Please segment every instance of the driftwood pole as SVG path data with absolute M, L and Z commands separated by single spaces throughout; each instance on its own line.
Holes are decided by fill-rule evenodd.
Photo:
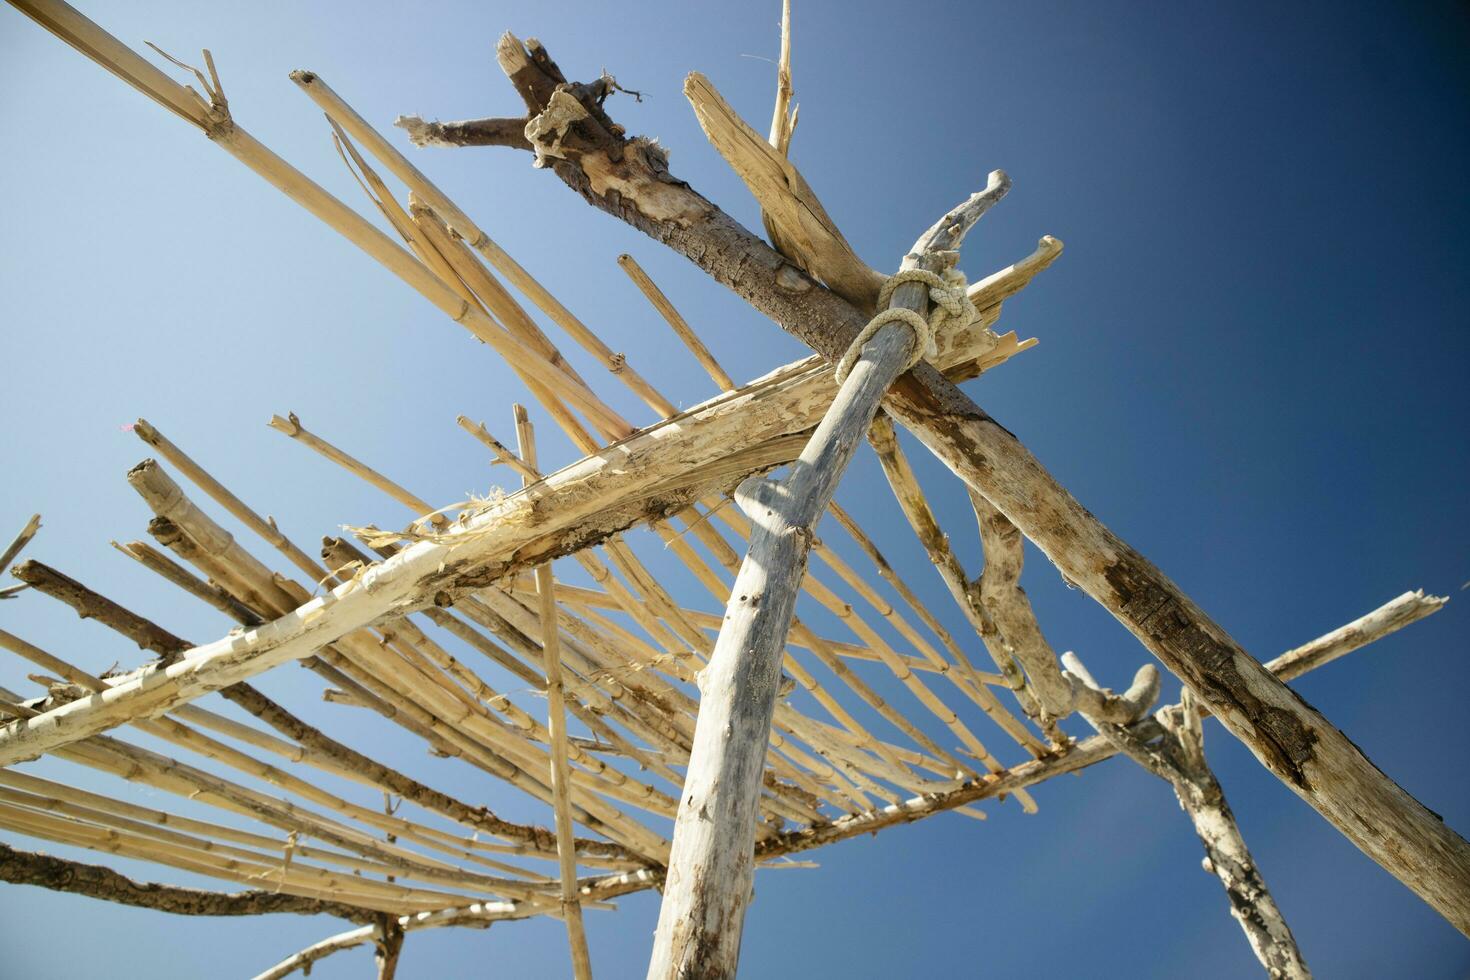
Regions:
M 926 343 L 914 325 L 890 320 L 871 332 L 821 423 L 783 481 L 753 477 L 736 489 L 736 501 L 753 523 L 749 549 L 737 575 L 710 664 L 699 674 L 700 704 L 693 746 L 676 822 L 669 867 L 649 971 L 649 979 L 734 977 L 737 968 L 744 914 L 752 893 L 755 835 L 763 773 L 779 685 L 782 656 L 817 523 L 891 383 L 912 364 Z M 901 267 L 905 271 L 921 270 L 936 276 L 948 269 L 966 232 L 1010 186 L 998 170 L 987 186 L 921 236 Z M 929 311 L 930 289 L 922 283 L 902 282 L 893 291 L 888 310 L 907 309 L 924 317 Z
M 1205 850 L 1203 867 L 1219 879 L 1231 904 L 1231 910 L 1259 961 L 1273 980 L 1310 980 L 1311 975 L 1294 937 L 1250 853 L 1220 785 L 1204 757 L 1202 718 L 1192 693 L 1185 687 L 1180 703 L 1158 711 L 1155 716 L 1163 736 L 1157 744 L 1150 744 L 1129 729 L 1147 713 L 1159 693 L 1158 677 L 1151 664 L 1140 671 L 1132 687 L 1120 696 L 1101 688 L 1074 653 L 1062 656 L 1080 713 L 1113 746 L 1171 785 Z
M 1066 578 L 1108 610 L 1201 699 L 1271 772 L 1369 856 L 1420 896 L 1463 933 L 1470 936 L 1470 844 L 1374 765 L 1341 731 L 1277 679 L 1145 557 L 1123 541 L 1067 492 L 1020 441 L 938 371 L 923 364 L 896 380 L 883 402 L 884 411 L 907 428 L 965 484 L 982 495 L 1041 549 Z M 592 204 L 681 253 L 794 335 L 834 360 L 866 322 L 855 287 L 842 288 L 840 277 L 816 270 L 831 288 L 823 286 L 669 171 L 666 152 L 645 138 L 627 138 L 602 109 L 603 88 L 569 83 L 542 47 L 505 35 L 497 51 L 502 69 L 533 116 L 545 111 L 555 92 L 579 98 L 587 115 L 563 129 L 554 158 L 538 153 L 540 162 Z M 745 180 L 769 214 L 768 201 L 792 196 L 790 175 L 783 185 Z M 433 127 L 416 118 L 399 121 L 420 142 L 432 142 Z M 701 89 L 702 80 L 691 75 L 692 88 Z M 523 143 L 499 142 L 525 150 Z

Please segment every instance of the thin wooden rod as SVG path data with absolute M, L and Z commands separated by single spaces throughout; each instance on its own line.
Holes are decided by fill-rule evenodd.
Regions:
M 564 701 L 562 689 L 558 618 L 550 562 L 535 567 L 542 624 L 543 667 L 547 678 L 548 724 L 551 733 L 552 753 L 551 778 L 558 843 L 563 917 L 567 930 L 574 976 L 579 980 L 590 980 L 591 968 L 577 887 L 577 872 L 568 792 L 569 772 Z M 532 470 L 538 468 L 533 428 L 523 406 L 515 405 L 514 419 L 520 456 Z
M 273 518 L 260 516 L 149 422 L 140 418 L 133 424 L 133 432 L 234 517 L 278 550 L 312 581 L 321 581 L 328 573 L 320 564 L 290 541 L 278 528 Z
M 1047 747 L 1039 740 L 988 690 L 988 686 L 1009 686 L 1003 676 L 976 671 L 967 656 L 952 635 L 890 565 L 868 535 L 846 510 L 834 501 L 828 511 L 861 548 L 881 577 L 888 582 L 951 654 L 957 669 L 948 676 L 1008 734 L 1034 755 L 1047 751 Z
M 430 812 L 437 812 L 476 831 L 491 833 L 509 840 L 551 842 L 551 833 L 542 828 L 513 824 L 496 817 L 483 807 L 472 807 L 414 780 L 332 739 L 243 684 L 226 687 L 220 693 L 301 745 L 308 753 L 302 758 L 310 764 L 327 767 L 381 790 L 412 801 Z M 230 595 L 216 588 L 206 588 L 191 573 L 137 541 L 123 549 L 132 555 L 137 545 L 160 567 L 169 567 L 166 578 L 212 604 L 223 596 L 223 610 L 245 625 L 258 625 L 259 619 Z M 344 675 L 330 675 L 336 669 L 320 663 L 318 672 L 351 689 L 354 702 L 385 714 L 394 710 Z M 588 850 L 589 861 L 613 845 L 600 841 L 581 840 L 578 845 Z M 453 838 L 461 846 L 492 847 L 484 842 Z
M 733 391 L 736 385 L 675 307 L 631 255 L 625 253 L 618 257 L 618 264 L 680 339 L 722 391 Z
M 0 573 L 2 573 L 27 545 L 41 527 L 41 514 L 34 514 L 28 520 L 14 539 L 0 554 Z
M 278 786 L 302 798 L 347 816 L 434 847 L 443 848 L 442 844 L 430 838 L 421 838 L 415 825 L 408 821 L 383 815 L 340 798 L 286 772 L 227 746 L 170 718 L 139 719 L 133 723 L 142 731 L 198 753 Z M 421 864 L 418 854 L 395 848 L 380 849 L 376 844 L 362 851 L 364 839 L 355 833 L 345 837 L 336 831 L 329 831 L 336 843 L 377 859 L 413 877 L 428 881 L 447 881 L 452 884 L 470 884 L 499 890 L 508 884 L 507 894 L 521 896 L 530 894 L 520 883 L 511 883 L 470 872 L 454 872 L 446 878 L 448 866 L 435 862 L 435 866 Z M 92 692 L 99 693 L 109 689 L 106 682 L 5 631 L 0 630 L 0 645 Z
M 366 147 L 384 166 L 424 200 L 445 222 L 551 319 L 598 359 L 609 371 L 621 376 L 661 416 L 673 415 L 677 410 L 655 394 L 620 353 L 615 353 L 478 227 L 436 186 L 346 103 L 315 72 L 295 71 L 290 77 L 332 119 Z

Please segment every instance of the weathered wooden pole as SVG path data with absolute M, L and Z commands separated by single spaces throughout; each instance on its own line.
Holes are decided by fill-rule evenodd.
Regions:
M 1204 757 L 1202 719 L 1197 702 L 1187 686 L 1181 693 L 1181 702 L 1155 713 L 1162 739 L 1151 744 L 1130 728 L 1147 714 L 1159 694 L 1158 676 L 1151 664 L 1144 666 L 1127 692 L 1120 696 L 1101 688 L 1074 653 L 1061 657 L 1080 712 L 1105 740 L 1171 785 L 1205 850 L 1204 869 L 1218 877 L 1230 902 L 1231 911 L 1268 976 L 1274 980 L 1311 980 L 1311 975 L 1288 924 L 1270 892 L 1244 840 L 1219 783 Z
M 761 786 L 784 649 L 816 525 L 892 382 L 913 364 L 927 342 L 915 325 L 898 320 L 881 324 L 862 345 L 857 359 L 844 358 L 845 377 L 830 408 L 784 480 L 751 477 L 738 488 L 734 498 L 753 524 L 749 548 L 733 586 L 723 624 L 708 666 L 699 674 L 700 706 L 691 755 L 679 808 L 661 909 L 648 976 L 652 980 L 735 976 L 745 911 L 752 893 L 755 835 Z M 955 261 L 954 252 L 971 226 L 1010 186 L 998 170 L 987 186 L 921 236 L 901 268 L 939 275 Z M 918 282 L 901 282 L 893 291 L 887 310 L 910 310 L 922 317 L 929 314 L 930 287 Z

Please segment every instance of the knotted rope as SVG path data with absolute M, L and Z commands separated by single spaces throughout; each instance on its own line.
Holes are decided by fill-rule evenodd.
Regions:
M 948 320 L 955 317 L 966 323 L 977 315 L 975 309 L 966 294 L 967 281 L 964 275 L 954 267 L 958 252 L 940 253 L 949 266 L 940 274 L 921 269 L 902 270 L 885 280 L 878 297 L 879 311 L 860 332 L 838 362 L 835 374 L 839 384 L 844 381 L 860 357 L 862 349 L 887 323 L 899 322 L 907 324 L 914 333 L 912 352 L 904 368 L 905 372 L 923 360 L 937 354 L 936 339 L 938 330 Z M 904 282 L 919 282 L 928 286 L 931 306 L 928 318 L 906 308 L 888 308 L 895 289 Z

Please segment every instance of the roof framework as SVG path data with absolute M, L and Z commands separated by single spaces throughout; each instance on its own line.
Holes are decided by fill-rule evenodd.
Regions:
M 628 136 L 604 109 L 617 81 L 570 82 L 538 42 L 502 37 L 497 55 L 525 113 L 463 122 L 398 121 L 416 145 L 508 147 L 529 154 L 589 202 L 683 254 L 814 349 L 814 355 L 738 385 L 631 255 L 618 262 L 721 392 L 680 412 L 630 358 L 612 350 L 315 73 L 291 77 L 326 114 L 332 138 L 383 224 L 372 223 L 252 138 L 233 118 L 211 56 L 184 86 L 62 2 L 11 1 L 34 20 L 184 120 L 374 258 L 509 363 L 537 407 L 585 455 L 555 471 L 542 472 L 529 412 L 514 406 L 515 449 L 466 417 L 458 424 L 524 482 L 511 494 L 441 508 L 288 415 L 272 427 L 411 510 L 405 529 L 360 528 L 309 553 L 147 420 L 133 430 L 156 454 L 127 475 L 154 515 L 147 540 L 116 545 L 146 569 L 226 616 L 238 628 L 202 645 L 179 637 L 38 560 L 13 564 L 19 587 L 64 603 L 157 657 L 140 670 L 99 678 L 1 629 L 0 646 L 35 665 L 43 696 L 0 691 L 0 828 L 19 835 L 137 858 L 246 888 L 226 893 L 133 881 L 112 870 L 0 846 L 0 878 L 171 912 L 197 915 L 334 914 L 355 924 L 261 973 L 281 977 L 339 950 L 373 943 L 380 976 L 392 976 L 407 933 L 546 915 L 566 922 L 573 974 L 592 975 L 581 917 L 639 889 L 665 892 L 649 976 L 733 976 L 754 869 L 801 866 L 791 855 L 949 810 L 984 819 L 984 800 L 1033 812 L 1032 786 L 1123 752 L 1171 784 L 1247 937 L 1270 976 L 1308 976 L 1306 965 L 1246 848 L 1202 751 L 1201 718 L 1212 713 L 1288 786 L 1461 930 L 1470 935 L 1470 849 L 1284 684 L 1438 610 L 1445 600 L 1414 591 L 1264 665 L 1249 655 L 1162 574 L 1083 509 L 1016 440 L 955 386 L 1022 353 L 1035 342 L 997 331 L 1003 305 L 1061 254 L 1058 240 L 962 289 L 948 278 L 966 232 L 1011 186 L 1003 173 L 932 226 L 896 267 L 931 279 L 890 283 L 859 259 L 787 155 L 795 127 L 788 4 L 770 134 L 761 137 L 696 73 L 685 90 L 708 138 L 760 201 L 768 244 L 671 174 L 656 143 Z M 543 824 L 517 823 L 380 762 L 373 746 L 344 744 L 251 685 L 251 678 L 292 660 L 322 677 L 326 701 L 377 714 L 407 738 L 503 781 L 546 806 Z M 1102 686 L 1073 654 L 1056 656 L 1018 583 L 1026 537 L 1186 684 L 1182 703 L 1157 709 L 1159 671 L 1149 662 L 1121 695 Z M 944 592 L 903 580 L 831 494 L 864 435 L 878 455 L 900 513 L 936 567 Z M 968 576 L 894 432 L 897 422 L 952 470 L 975 512 L 985 571 Z M 16 765 L 45 754 L 210 806 L 218 821 L 145 806 L 28 774 Z M 703 609 L 681 603 L 646 551 L 655 539 L 711 597 Z M 540 322 L 549 322 L 609 371 L 589 380 L 572 367 Z M 868 561 L 855 568 L 811 532 L 827 512 Z M 798 593 L 837 615 L 851 636 L 825 636 L 794 614 Z M 629 421 L 597 392 L 621 383 L 650 409 L 653 420 Z M 931 612 L 953 601 L 975 635 L 956 636 Z M 123 725 L 178 747 L 171 757 L 129 742 Z M 0 559 L 10 567 L 40 526 L 34 517 Z M 216 693 L 259 721 L 245 724 L 206 706 Z M 1098 733 L 1074 740 L 1057 723 L 1076 712 Z M 352 801 L 346 782 L 384 794 L 382 810 Z M 260 540 L 237 541 L 210 512 L 229 514 Z M 501 683 L 502 677 L 546 696 L 528 707 Z M 901 687 L 902 703 L 874 689 L 880 673 Z

